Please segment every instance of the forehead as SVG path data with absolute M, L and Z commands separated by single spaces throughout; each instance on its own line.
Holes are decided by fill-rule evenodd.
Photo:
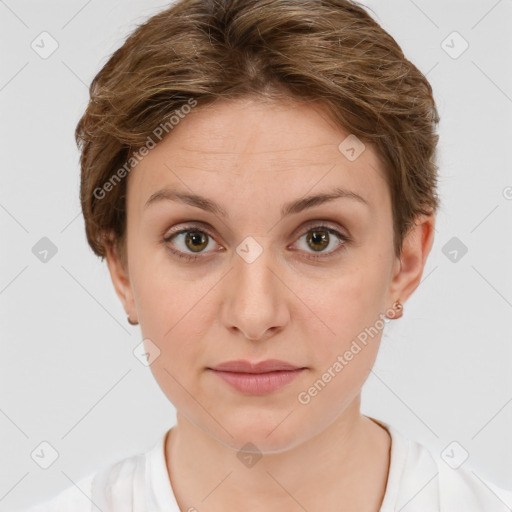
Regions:
M 255 195 L 260 190 L 267 194 L 270 187 L 292 195 L 303 195 L 311 189 L 337 185 L 352 189 L 374 203 L 386 189 L 383 167 L 372 145 L 364 144 L 348 131 L 335 124 L 322 106 L 290 101 L 265 101 L 246 98 L 242 99 L 217 102 L 208 106 L 194 109 L 181 120 L 164 139 L 139 162 L 129 175 L 129 195 L 132 201 L 141 204 L 160 187 L 176 185 L 204 195 L 213 187 L 234 192 L 250 187 Z

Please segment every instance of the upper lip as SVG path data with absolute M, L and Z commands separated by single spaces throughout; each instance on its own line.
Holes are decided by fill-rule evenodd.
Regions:
M 246 360 L 238 360 L 225 362 L 209 369 L 220 371 L 222 371 L 245 373 L 265 373 L 275 371 L 289 371 L 304 368 L 276 359 L 271 359 L 253 363 Z

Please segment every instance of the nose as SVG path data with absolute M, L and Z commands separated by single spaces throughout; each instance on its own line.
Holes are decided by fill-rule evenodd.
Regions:
M 254 243 L 246 245 L 241 244 L 233 258 L 233 267 L 223 284 L 223 291 L 224 297 L 222 309 L 222 322 L 230 331 L 238 331 L 251 341 L 265 340 L 279 332 L 283 329 L 289 320 L 289 309 L 287 305 L 287 298 L 290 293 L 285 285 L 269 249 L 260 246 L 259 250 Z

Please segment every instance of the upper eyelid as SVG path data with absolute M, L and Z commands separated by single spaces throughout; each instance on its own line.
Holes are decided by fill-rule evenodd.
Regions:
M 304 223 L 303 222 L 301 227 L 294 230 L 294 234 L 299 230 L 305 230 L 313 228 L 317 226 L 325 225 L 327 227 L 337 230 L 348 230 L 342 226 L 336 224 L 335 222 L 321 219 L 313 219 Z M 200 231 L 204 230 L 205 232 L 210 233 L 215 231 L 208 223 L 201 221 L 190 221 L 190 223 L 184 222 L 178 224 L 183 224 L 183 228 L 175 229 L 169 234 L 176 234 L 184 231 L 196 229 Z M 167 229 L 164 233 L 164 237 L 168 231 Z

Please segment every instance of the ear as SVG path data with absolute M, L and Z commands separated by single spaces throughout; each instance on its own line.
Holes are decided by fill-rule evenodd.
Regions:
M 128 266 L 119 253 L 119 249 L 116 243 L 112 242 L 111 240 L 105 244 L 106 250 L 106 255 L 107 263 L 111 278 L 117 295 L 122 303 L 126 313 L 132 321 L 137 321 L 137 315 L 133 293 L 129 277 Z
M 420 283 L 424 268 L 425 263 L 433 245 L 435 229 L 435 212 L 428 215 L 419 215 L 416 220 L 414 225 L 404 238 L 402 252 L 400 258 L 396 259 L 393 278 L 390 286 L 389 307 L 395 300 L 399 300 L 403 305 Z

